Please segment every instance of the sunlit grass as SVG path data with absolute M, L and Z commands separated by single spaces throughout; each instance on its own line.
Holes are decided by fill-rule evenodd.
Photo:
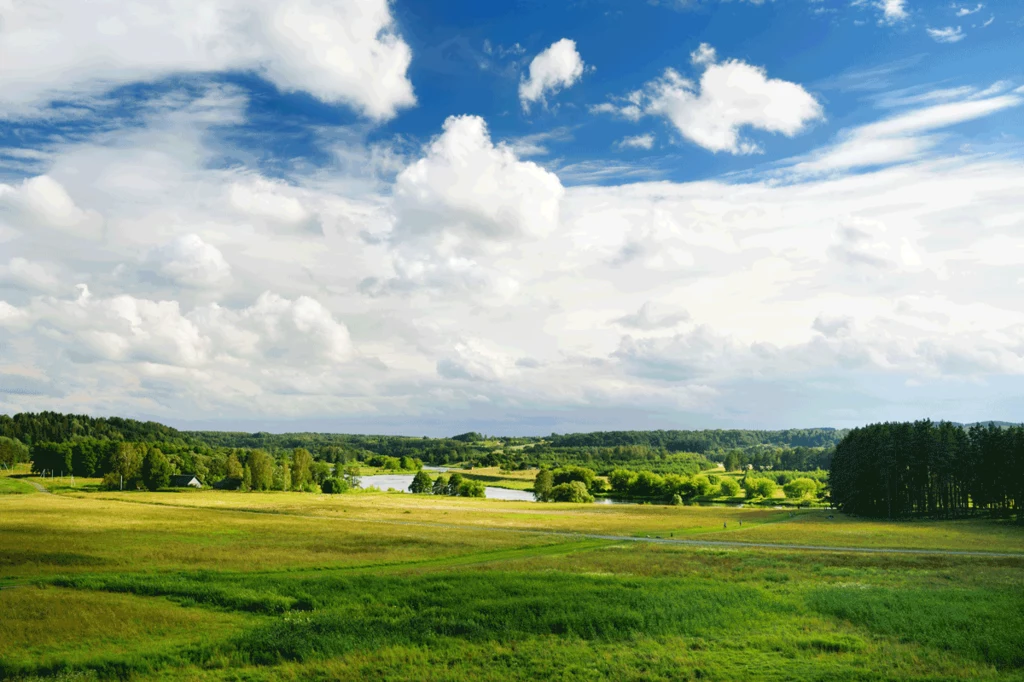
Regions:
M 877 523 L 818 512 L 744 508 L 541 504 L 378 493 L 333 496 L 296 493 L 246 493 L 207 490 L 153 493 L 88 492 L 0 496 L 0 589 L 0 647 L 0 678 L 25 674 L 47 679 L 421 679 L 472 680 L 571 679 L 734 680 L 1015 679 L 1024 667 L 1024 559 L 685 546 L 581 538 L 579 533 L 847 546 L 892 546 L 1019 551 L 1024 547 L 1024 529 L 994 521 Z

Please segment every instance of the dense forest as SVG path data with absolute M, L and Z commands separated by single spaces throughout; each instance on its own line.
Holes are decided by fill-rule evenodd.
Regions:
M 445 438 L 319 433 L 289 433 L 285 434 L 201 431 L 181 431 L 161 424 L 114 417 L 104 418 L 44 412 L 0 417 L 0 460 L 12 462 L 33 458 L 39 470 L 71 472 L 83 476 L 104 476 L 116 469 L 111 463 L 119 443 L 136 444 L 143 455 L 154 447 L 169 458 L 174 472 L 202 473 L 211 481 L 227 476 L 226 464 L 231 454 L 244 463 L 252 451 L 263 451 L 278 463 L 299 449 L 309 452 L 315 461 L 331 464 L 385 462 L 394 469 L 412 460 L 434 465 L 497 466 L 509 470 L 543 467 L 586 466 L 606 475 L 618 467 L 664 474 L 693 475 L 721 463 L 728 469 L 812 471 L 828 467 L 833 449 L 843 432 L 827 429 L 772 431 L 728 430 L 686 431 L 632 431 L 555 435 L 547 437 L 494 438 L 473 431 Z
M 39 442 L 65 442 L 80 438 L 94 438 L 119 441 L 150 442 L 190 442 L 190 438 L 176 429 L 154 422 L 144 422 L 116 417 L 102 418 L 52 412 L 20 413 L 13 416 L 0 415 L 0 436 L 15 439 L 27 445 Z
M 916 516 L 955 517 L 980 514 L 1009 515 L 1015 513 L 1022 523 L 1021 506 L 1024 501 L 1024 426 L 1003 427 L 993 424 L 964 427 L 948 422 L 934 423 L 928 420 L 911 423 L 891 423 L 875 424 L 852 430 L 837 446 L 831 463 L 830 482 L 833 503 L 841 510 L 861 515 L 893 519 Z
M 772 431 L 754 430 L 705 430 L 695 431 L 673 430 L 598 432 L 560 435 L 553 434 L 545 439 L 553 447 L 605 447 L 642 445 L 666 450 L 670 452 L 688 452 L 704 454 L 716 451 L 748 448 L 753 446 L 766 445 L 789 447 L 824 448 L 834 446 L 846 432 L 829 428 L 813 428 Z

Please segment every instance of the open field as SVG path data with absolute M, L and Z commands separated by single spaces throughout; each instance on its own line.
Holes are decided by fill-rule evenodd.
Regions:
M 993 521 L 882 523 L 828 516 L 827 512 L 735 508 L 537 504 L 377 493 L 330 496 L 296 493 L 179 492 L 147 493 L 66 492 L 56 481 L 53 494 L 0 495 L 0 661 L 0 678 L 49 679 L 229 680 L 320 679 L 748 679 L 1024 679 L 1024 528 Z M 1009 557 L 855 553 L 833 550 L 666 545 L 583 537 L 578 534 L 859 547 L 1003 552 Z

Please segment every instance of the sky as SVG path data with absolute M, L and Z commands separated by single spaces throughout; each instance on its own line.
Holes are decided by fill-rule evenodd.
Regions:
M 0 412 L 56 411 L 152 419 L 183 428 L 450 435 L 470 430 L 511 436 L 615 429 L 848 427 L 887 419 L 1023 420 L 1024 408 L 1024 8 L 1018 0 L 954 3 L 914 0 L 511 0 L 434 2 L 415 0 L 0 0 Z

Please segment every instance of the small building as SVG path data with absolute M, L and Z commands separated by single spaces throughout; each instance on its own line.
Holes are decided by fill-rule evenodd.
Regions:
M 187 487 L 199 489 L 203 487 L 202 484 L 196 476 L 191 474 L 182 474 L 180 475 L 173 475 L 170 480 L 170 487 L 182 488 Z

